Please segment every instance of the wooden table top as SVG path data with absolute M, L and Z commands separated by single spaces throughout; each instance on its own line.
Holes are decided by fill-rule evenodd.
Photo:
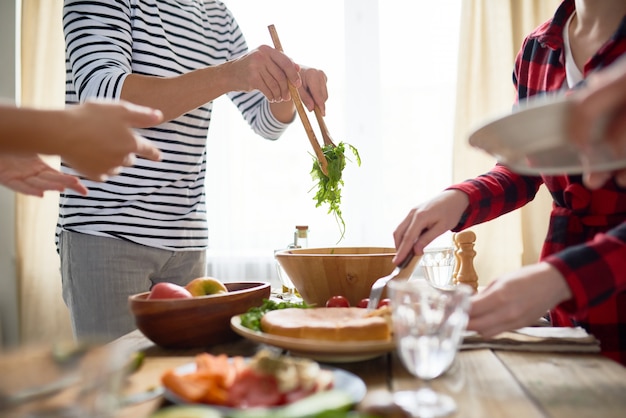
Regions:
M 554 418 L 599 417 L 626 417 L 626 369 L 619 364 L 596 354 L 506 351 L 486 349 L 462 350 L 451 369 L 443 376 L 433 382 L 433 388 L 454 397 L 458 410 L 450 417 L 550 417 Z M 130 377 L 128 393 L 147 390 L 158 384 L 160 375 L 167 369 L 191 362 L 194 355 L 203 350 L 164 350 L 154 345 L 137 330 L 115 341 L 126 349 L 143 351 L 146 356 L 143 366 Z M 396 354 L 392 352 L 372 359 L 353 363 L 340 363 L 331 365 L 350 371 L 363 379 L 370 393 L 377 390 L 392 391 L 418 387 L 421 383 L 405 370 Z M 230 343 L 211 347 L 205 351 L 215 354 L 224 353 L 231 355 L 251 356 L 261 348 L 259 344 L 243 339 Z M 158 398 L 122 409 L 117 418 L 145 418 L 166 403 Z

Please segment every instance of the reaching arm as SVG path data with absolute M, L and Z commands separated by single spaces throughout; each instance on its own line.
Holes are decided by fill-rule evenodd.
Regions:
M 271 110 L 278 121 L 286 123 L 292 121 L 295 109 L 290 101 L 288 82 L 299 88 L 304 102 L 311 111 L 315 102 L 323 111 L 326 97 L 326 76 L 318 70 L 305 68 L 301 71 L 300 67 L 284 54 L 265 44 L 250 52 L 234 19 L 230 16 L 224 20 L 225 39 L 213 53 L 215 57 L 208 57 L 197 51 L 190 49 L 181 54 L 180 45 L 171 45 L 155 50 L 164 66 L 157 66 L 153 58 L 134 55 L 134 29 L 131 19 L 131 7 L 129 2 L 120 2 L 115 6 L 105 1 L 66 1 L 64 9 L 64 28 L 66 47 L 77 95 L 83 101 L 90 97 L 104 97 L 124 100 L 162 110 L 166 122 L 230 92 L 246 92 L 259 91 L 272 103 Z M 218 42 L 212 33 L 194 33 L 184 34 L 193 37 L 193 41 L 203 43 Z M 160 32 L 174 28 L 150 28 L 156 44 Z M 183 39 L 182 29 L 180 34 L 171 35 L 174 42 Z M 144 65 L 148 69 L 144 72 L 133 70 Z
M 134 133 L 132 127 L 143 127 L 158 124 L 162 118 L 160 112 L 126 103 L 89 102 L 66 110 L 42 110 L 16 107 L 11 105 L 0 105 L 0 153 L 27 156 L 37 154 L 58 155 L 70 163 L 80 172 L 90 179 L 101 181 L 118 172 L 121 166 L 132 165 L 136 155 L 155 160 L 160 159 L 160 153 L 150 142 Z M 19 167 L 11 164 L 11 176 L 15 177 Z M 31 175 L 44 167 L 37 163 L 37 169 L 27 170 Z M 53 170 L 46 165 L 47 169 Z

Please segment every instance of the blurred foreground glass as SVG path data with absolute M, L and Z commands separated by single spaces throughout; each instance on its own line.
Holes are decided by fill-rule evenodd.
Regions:
M 456 403 L 451 397 L 436 392 L 430 388 L 429 381 L 442 375 L 452 364 L 458 351 L 468 321 L 469 301 L 472 290 L 469 286 L 462 284 L 446 290 L 435 288 L 426 280 L 397 281 L 392 280 L 388 285 L 391 301 L 393 329 L 398 354 L 405 368 L 413 375 L 425 382 L 425 386 L 417 390 L 401 391 L 394 393 L 394 401 L 416 417 L 436 417 L 448 415 L 456 410 Z
M 279 262 L 275 258 L 275 263 L 277 271 L 277 274 L 281 283 L 281 291 L 279 295 L 282 299 L 287 301 L 298 302 L 303 301 L 296 289 L 286 272 L 282 267 Z M 274 256 L 279 252 L 286 251 L 286 249 L 282 249 L 280 250 L 274 250 Z
M 118 347 L 89 343 L 76 343 L 71 340 L 52 344 L 28 346 L 0 354 L 0 416 L 8 418 L 18 417 L 31 418 L 106 418 L 113 417 L 117 411 L 122 387 L 130 358 L 128 352 Z
M 454 272 L 456 264 L 455 247 L 450 246 L 442 247 L 425 248 L 420 263 L 424 271 L 424 276 L 433 286 L 444 289 L 448 289 L 455 286 L 454 279 Z

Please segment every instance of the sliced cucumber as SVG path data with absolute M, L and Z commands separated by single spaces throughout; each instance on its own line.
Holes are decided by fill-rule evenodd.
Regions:
M 353 403 L 353 399 L 349 395 L 342 391 L 334 390 L 330 390 L 317 393 L 295 402 L 284 407 L 268 410 L 257 409 L 245 410 L 239 411 L 229 415 L 229 418 L 315 418 L 331 411 L 344 412 L 349 410 Z
M 223 417 L 220 412 L 209 407 L 190 405 L 172 405 L 158 410 L 151 415 L 150 418 L 221 418 Z

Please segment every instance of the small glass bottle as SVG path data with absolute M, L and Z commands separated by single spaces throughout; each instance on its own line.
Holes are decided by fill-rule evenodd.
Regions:
M 308 248 L 308 234 L 309 230 L 307 225 L 299 225 L 295 227 L 294 238 L 294 244 L 295 248 Z

